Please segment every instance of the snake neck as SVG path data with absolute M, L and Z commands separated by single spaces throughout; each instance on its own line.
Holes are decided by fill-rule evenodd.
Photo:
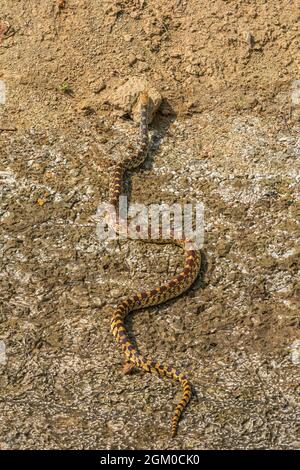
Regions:
M 122 192 L 122 185 L 125 171 L 141 166 L 148 154 L 149 143 L 148 120 L 148 107 L 149 99 L 147 93 L 142 93 L 140 97 L 140 132 L 137 152 L 134 157 L 129 157 L 114 166 L 112 170 L 109 191 L 109 202 L 117 211 L 119 208 L 119 198 Z

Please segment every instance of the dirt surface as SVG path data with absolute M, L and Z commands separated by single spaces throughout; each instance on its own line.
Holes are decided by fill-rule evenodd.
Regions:
M 221 1 L 201 2 L 197 0 L 101 1 L 70 0 L 62 1 L 2 0 L 0 16 L 0 78 L 6 87 L 6 103 L 0 104 L 1 258 L 0 448 L 5 449 L 243 449 L 300 449 L 299 418 L 299 199 L 300 113 L 292 98 L 293 82 L 299 78 L 299 6 L 296 1 Z M 137 125 L 132 120 L 121 118 L 109 101 L 118 87 L 134 76 L 146 79 L 159 90 L 164 100 L 151 127 L 152 140 L 150 156 L 141 170 L 133 173 L 126 187 L 135 203 L 203 201 L 205 209 L 205 238 L 201 276 L 189 292 L 173 302 L 129 316 L 128 327 L 141 350 L 189 372 L 196 393 L 181 422 L 178 437 L 170 439 L 170 418 L 180 392 L 177 386 L 140 371 L 130 376 L 121 375 L 122 358 L 110 333 L 110 317 L 116 303 L 134 290 L 153 286 L 180 271 L 182 254 L 170 245 L 161 247 L 137 242 L 98 244 L 95 216 L 99 203 L 107 201 L 110 165 L 125 156 L 136 141 Z

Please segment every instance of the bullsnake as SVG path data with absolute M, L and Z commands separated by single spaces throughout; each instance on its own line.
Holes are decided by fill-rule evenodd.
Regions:
M 183 270 L 169 281 L 149 291 L 142 291 L 132 295 L 121 302 L 113 312 L 111 324 L 111 331 L 126 358 L 125 372 L 135 366 L 149 372 L 164 376 L 179 382 L 183 390 L 183 397 L 177 405 L 172 418 L 172 437 L 176 436 L 180 416 L 191 399 L 191 385 L 186 375 L 173 368 L 141 354 L 129 338 L 125 325 L 125 317 L 132 311 L 160 304 L 178 296 L 190 287 L 198 275 L 201 261 L 199 250 L 192 249 L 189 241 L 183 238 L 179 240 L 174 238 L 174 232 L 171 231 L 170 239 L 146 239 L 147 242 L 160 243 L 172 243 L 178 245 L 184 250 L 185 262 Z M 111 174 L 109 190 L 109 202 L 118 213 L 119 207 L 119 200 L 124 173 L 128 170 L 140 166 L 147 156 L 149 143 L 148 130 L 148 112 L 149 98 L 147 92 L 142 92 L 139 97 L 140 111 L 140 128 L 139 147 L 136 155 L 130 157 L 115 165 Z M 121 233 L 120 225 L 114 224 L 115 232 Z

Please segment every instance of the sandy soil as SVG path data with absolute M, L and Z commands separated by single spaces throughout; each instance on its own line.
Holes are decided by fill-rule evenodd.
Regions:
M 104 1 L 68 0 L 64 1 L 2 0 L 0 16 L 0 79 L 6 85 L 6 102 L 0 105 L 1 257 L 0 364 L 0 448 L 5 449 L 164 449 L 283 449 L 300 448 L 299 421 L 299 294 L 299 198 L 300 114 L 292 92 L 299 76 L 299 10 L 296 1 L 221 1 L 201 2 L 194 0 Z M 147 374 L 122 375 L 122 358 L 110 334 L 110 316 L 116 303 L 129 293 L 168 278 L 180 270 L 181 254 L 174 247 L 127 242 L 102 246 L 97 239 L 95 216 L 98 204 L 108 199 L 109 167 L 125 155 L 136 140 L 137 126 L 132 120 L 119 118 L 109 101 L 116 89 L 132 76 L 144 77 L 160 91 L 164 99 L 151 128 L 152 148 L 148 161 L 130 179 L 131 200 L 142 203 L 203 201 L 205 209 L 205 240 L 201 276 L 190 291 L 173 302 L 129 316 L 128 328 L 142 350 L 189 372 L 196 393 L 180 424 L 178 438 L 170 439 L 170 416 L 180 391 L 177 386 Z

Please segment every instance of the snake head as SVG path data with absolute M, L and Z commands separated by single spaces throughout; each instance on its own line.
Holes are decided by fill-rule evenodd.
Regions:
M 148 93 L 145 91 L 144 91 L 140 93 L 140 102 L 141 106 L 146 106 L 148 104 L 149 98 Z

